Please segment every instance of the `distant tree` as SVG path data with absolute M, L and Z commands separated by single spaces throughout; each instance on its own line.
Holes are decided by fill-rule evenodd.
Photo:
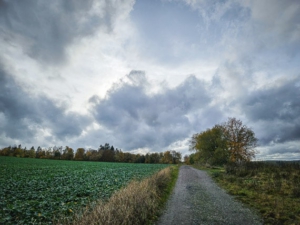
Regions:
M 99 150 L 102 154 L 101 161 L 110 162 L 114 162 L 115 160 L 115 154 L 114 147 L 109 145 L 110 144 L 106 143 L 105 144 L 104 146 L 100 145 Z
M 54 152 L 54 159 L 58 160 L 61 159 L 61 153 L 57 148 Z
M 150 155 L 147 153 L 145 156 L 145 163 L 150 163 Z
M 26 147 L 23 149 L 24 153 L 24 157 L 27 158 L 29 157 L 29 149 L 28 151 Z
M 143 155 L 138 154 L 136 158 L 135 163 L 145 163 L 145 156 Z
M 92 152 L 94 150 L 91 149 L 89 149 L 87 150 L 85 155 L 87 156 L 84 158 L 88 161 L 93 161 L 91 160 Z
M 8 156 L 10 151 L 10 147 L 6 147 L 2 149 L 1 148 L 0 155 L 3 156 Z
M 195 135 L 193 135 L 190 147 L 191 150 L 195 150 L 197 151 L 197 155 L 196 156 L 199 158 L 200 162 L 209 164 L 213 165 L 218 164 L 222 164 L 227 163 L 229 159 L 229 155 L 227 147 L 227 142 L 223 134 L 223 127 L 218 125 L 216 125 L 211 129 L 207 129 L 207 130 Z M 195 160 L 195 155 L 194 157 Z
M 84 160 L 85 158 L 85 149 L 83 148 L 78 148 L 76 152 L 75 157 L 74 159 L 77 160 Z
M 19 147 L 14 146 L 16 147 L 13 147 L 13 156 L 18 157 L 24 157 L 24 152 L 22 148 L 21 149 L 21 145 L 17 146 Z
M 193 135 L 190 142 L 190 150 L 196 150 L 196 154 L 190 156 L 190 161 L 199 161 L 203 163 L 216 164 L 224 164 L 228 162 L 237 162 L 250 161 L 255 155 L 254 149 L 256 146 L 257 140 L 254 133 L 251 129 L 244 125 L 243 125 L 241 121 L 234 118 L 229 118 L 227 122 L 221 125 L 215 125 L 212 129 L 208 129 L 198 134 Z
M 48 149 L 43 149 L 44 153 L 45 151 L 45 156 L 44 157 L 48 159 L 53 159 L 54 157 L 54 152 L 53 147 L 48 147 Z
M 125 162 L 124 159 L 124 153 L 120 150 L 116 150 L 115 157 L 115 161 L 118 162 Z
M 172 162 L 173 164 L 177 164 L 181 162 L 181 160 L 182 156 L 180 152 L 177 152 L 173 150 L 174 151 L 171 151 L 172 158 Z
M 184 158 L 184 163 L 188 165 L 191 165 L 195 163 L 196 162 L 194 161 L 199 162 L 199 160 L 198 153 L 193 153 L 189 155 L 185 155 Z
M 164 154 L 165 153 L 161 152 L 159 154 L 159 163 L 163 163 Z
M 157 153 L 147 153 L 146 155 L 140 154 L 136 154 L 128 152 L 122 152 L 122 150 L 110 145 L 109 142 L 99 146 L 98 150 L 89 149 L 86 152 L 84 148 L 77 148 L 75 155 L 73 149 L 67 146 L 63 148 L 62 146 L 58 147 L 56 146 L 42 149 L 39 145 L 36 151 L 33 145 L 28 151 L 25 147 L 23 150 L 21 145 L 16 145 L 7 147 L 0 150 L 0 156 L 8 156 L 37 158 L 63 160 L 76 160 L 97 161 L 116 162 L 139 163 L 160 163 L 175 164 L 181 162 L 181 153 L 174 151 L 169 151 Z
M 185 155 L 184 158 L 184 163 L 188 165 L 192 164 L 190 163 L 190 159 L 188 155 Z
M 63 154 L 61 155 L 61 159 L 66 160 L 72 160 L 74 157 L 74 153 L 73 149 L 67 146 L 66 146 L 64 150 L 63 149 Z
M 230 154 L 230 161 L 232 162 L 236 162 L 249 161 L 255 157 L 255 148 L 257 145 L 257 139 L 253 131 L 245 125 L 243 125 L 242 121 L 234 118 L 229 118 L 227 122 L 223 124 L 223 130 L 224 138 L 226 139 L 227 143 L 227 147 Z
M 36 157 L 36 153 L 34 147 L 31 147 L 29 151 L 28 149 L 28 154 L 29 158 L 35 158 Z
M 170 151 L 166 151 L 165 153 L 164 151 L 163 160 L 162 159 L 163 163 L 168 164 L 172 164 L 173 160 L 172 155 Z
M 36 158 L 40 158 L 42 155 L 42 150 L 40 146 L 39 145 L 36 151 Z M 31 149 L 33 148 L 34 149 L 33 145 Z
M 101 157 L 102 157 L 103 150 L 98 150 L 98 151 L 93 149 L 89 149 L 88 151 L 87 149 L 86 156 L 86 160 L 89 161 L 101 161 Z
M 110 150 L 111 148 L 109 144 L 110 143 L 105 143 L 105 145 L 104 146 L 100 145 L 99 148 L 99 150 Z M 112 145 L 112 147 L 113 147 L 113 146 Z
M 125 152 L 124 155 L 123 161 L 124 160 L 123 162 L 129 163 L 133 163 L 135 159 L 134 158 L 133 154 L 129 153 L 130 152 Z
M 160 157 L 159 153 L 151 153 L 150 157 L 151 159 L 151 163 L 155 163 L 156 164 L 160 162 Z

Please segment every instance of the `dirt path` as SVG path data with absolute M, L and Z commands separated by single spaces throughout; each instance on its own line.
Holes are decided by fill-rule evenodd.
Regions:
M 171 197 L 167 204 L 166 210 L 159 220 L 156 224 L 159 225 L 183 224 L 187 225 L 192 224 L 218 224 L 247 225 L 262 224 L 260 218 L 247 208 L 240 203 L 236 201 L 222 189 L 218 187 L 204 171 L 201 171 L 188 166 L 181 166 L 178 179 L 175 188 Z

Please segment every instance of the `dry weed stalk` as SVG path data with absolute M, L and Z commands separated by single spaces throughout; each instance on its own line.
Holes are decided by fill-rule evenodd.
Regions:
M 171 178 L 171 168 L 169 167 L 142 181 L 133 181 L 123 188 L 115 193 L 106 203 L 100 202 L 94 207 L 92 211 L 88 210 L 81 216 L 77 216 L 70 224 L 77 225 L 104 225 L 139 224 L 144 224 L 155 216 L 163 192 Z

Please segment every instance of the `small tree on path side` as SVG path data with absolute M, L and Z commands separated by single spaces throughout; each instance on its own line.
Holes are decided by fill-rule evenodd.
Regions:
M 227 148 L 229 152 L 230 156 L 230 161 L 233 162 L 238 162 L 249 161 L 255 157 L 255 148 L 257 145 L 257 139 L 253 131 L 245 125 L 243 125 L 241 120 L 237 120 L 236 118 L 229 118 L 227 122 L 222 125 L 224 137 L 227 143 Z
M 196 150 L 196 154 L 194 154 L 194 160 L 199 162 L 206 163 L 213 165 L 220 165 L 225 164 L 229 162 L 242 162 L 249 161 L 255 157 L 255 148 L 257 145 L 257 139 L 254 133 L 251 129 L 241 123 L 243 122 L 234 118 L 229 118 L 228 121 L 221 125 L 216 125 L 212 128 L 202 132 L 198 134 L 193 135 L 190 141 L 190 150 Z

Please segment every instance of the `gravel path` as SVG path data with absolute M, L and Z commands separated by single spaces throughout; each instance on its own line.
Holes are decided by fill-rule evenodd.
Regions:
M 191 224 L 217 224 L 248 225 L 262 224 L 260 218 L 242 204 L 236 201 L 222 189 L 218 187 L 204 171 L 198 170 L 188 166 L 181 166 L 178 179 L 175 188 L 171 197 L 167 204 L 166 210 L 157 223 L 157 225 L 180 224 L 190 225 Z

